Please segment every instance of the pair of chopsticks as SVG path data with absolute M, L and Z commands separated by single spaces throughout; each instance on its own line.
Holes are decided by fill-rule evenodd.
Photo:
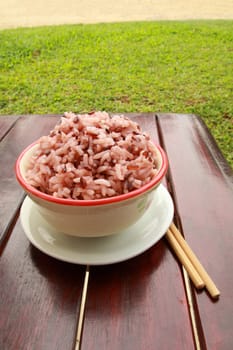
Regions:
M 179 260 L 182 264 L 186 270 L 195 287 L 199 290 L 205 287 L 208 291 L 211 297 L 214 299 L 219 298 L 220 292 L 198 259 L 185 240 L 180 232 L 177 228 L 174 223 L 172 223 L 166 233 L 166 238 L 169 243 L 175 252 Z

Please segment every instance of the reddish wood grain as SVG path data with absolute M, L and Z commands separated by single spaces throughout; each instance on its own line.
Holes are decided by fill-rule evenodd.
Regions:
M 122 349 L 147 350 L 158 349 L 162 350 L 173 349 L 182 350 L 194 349 L 192 334 L 180 268 L 175 262 L 163 239 L 147 252 L 129 261 L 110 266 L 91 268 L 82 341 L 82 348 L 86 350 L 108 349 L 117 350 Z M 154 140 L 158 140 L 154 115 L 147 115 L 131 116 L 141 124 L 144 130 L 149 132 Z
M 233 182 L 232 171 L 219 151 L 214 140 L 200 120 L 194 116 L 174 115 L 159 115 L 158 118 L 165 145 L 169 158 L 174 191 L 176 195 L 178 210 L 185 236 L 187 240 L 217 285 L 221 292 L 220 300 L 213 302 L 206 293 L 196 294 L 196 301 L 207 349 L 216 350 L 227 350 L 232 349 L 233 339 L 232 327 L 233 321 L 233 287 L 232 261 L 233 242 L 232 238 L 233 232 Z
M 0 349 L 5 350 L 23 350 L 27 349 L 42 350 L 57 350 L 72 349 L 74 344 L 80 297 L 84 276 L 84 267 L 79 266 L 58 261 L 42 253 L 31 245 L 22 231 L 21 225 L 18 221 L 6 246 L 0 258 L 0 279 L 1 283 L 0 292 Z
M 20 116 L 8 116 L 0 115 L 0 140 L 2 140 L 2 139 L 11 128 L 19 117 Z
M 63 263 L 49 257 L 32 247 L 24 235 L 17 219 L 17 211 L 22 199 L 23 193 L 15 179 L 13 167 L 17 156 L 23 148 L 40 136 L 47 133 L 57 121 L 58 116 L 24 116 L 15 121 L 0 123 L 0 128 L 4 123 L 0 148 L 0 197 L 0 234 L 8 231 L 10 224 L 14 231 L 9 230 L 9 239 L 4 241 L 0 250 L 0 349 L 36 349 L 73 349 L 80 298 L 84 276 L 84 267 Z M 202 349 L 225 350 L 231 349 L 233 344 L 232 327 L 233 320 L 232 291 L 233 279 L 231 271 L 232 261 L 233 194 L 232 189 L 232 172 L 217 148 L 214 141 L 201 121 L 194 116 L 165 114 L 158 115 L 157 124 L 154 115 L 129 114 L 149 132 L 155 141 L 162 140 L 169 157 L 171 182 L 179 217 L 187 239 L 222 292 L 220 299 L 214 303 L 206 293 L 195 294 L 196 314 Z M 82 349 L 137 349 L 186 349 L 194 349 L 192 333 L 180 267 L 164 240 L 160 240 L 154 247 L 137 257 L 128 261 L 113 265 L 91 268 L 82 341 Z M 155 130 L 159 125 L 160 138 Z
M 0 261 L 0 278 L 1 282 L 0 295 L 0 349 L 9 350 L 38 349 L 72 349 L 74 344 L 80 298 L 84 276 L 84 267 L 63 263 L 51 258 L 40 252 L 30 244 L 23 233 L 21 226 L 17 220 L 17 211 L 23 196 L 23 192 L 16 181 L 14 173 L 14 163 L 21 150 L 40 136 L 48 133 L 58 120 L 58 116 L 21 116 L 14 125 L 14 120 L 5 119 L 5 126 L 4 137 L 0 146 L 1 155 L 0 160 L 0 180 L 1 184 L 0 191 L 1 200 L 0 207 L 0 223 L 1 233 L 6 232 L 11 223 L 16 224 L 6 245 L 2 245 Z M 8 122 L 8 129 L 5 127 Z
M 32 116 L 21 116 L 16 122 L 13 128 L 11 128 L 7 135 L 1 142 L 0 147 L 1 154 L 0 161 L 0 184 L 1 182 L 0 191 L 0 211 L 1 215 L 0 226 L 0 243 L 5 235 L 15 215 L 21 200 L 23 196 L 23 192 L 17 182 L 14 173 L 14 165 L 18 156 L 23 149 L 42 135 L 47 134 L 50 129 L 54 126 L 58 119 L 56 116 L 39 116 L 36 115 Z

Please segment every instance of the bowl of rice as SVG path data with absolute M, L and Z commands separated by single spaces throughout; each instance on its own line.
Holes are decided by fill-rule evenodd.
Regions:
M 60 121 L 48 135 L 42 137 L 22 151 L 17 160 L 15 167 L 16 177 L 19 183 L 33 202 L 35 207 L 46 222 L 59 232 L 73 236 L 86 237 L 94 237 L 111 235 L 117 233 L 135 223 L 148 209 L 159 185 L 167 172 L 168 164 L 167 156 L 160 146 L 154 144 L 148 134 L 142 131 L 140 126 L 134 121 L 123 115 L 110 115 L 105 112 L 95 112 L 87 114 L 75 114 L 71 112 L 64 114 Z

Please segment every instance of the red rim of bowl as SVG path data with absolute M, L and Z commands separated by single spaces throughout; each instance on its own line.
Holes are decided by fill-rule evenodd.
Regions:
M 159 184 L 162 179 L 166 173 L 168 168 L 168 160 L 166 155 L 163 149 L 159 145 L 155 145 L 155 146 L 161 155 L 162 163 L 158 173 L 150 182 L 139 188 L 128 193 L 106 198 L 90 200 L 81 200 L 69 199 L 57 198 L 50 195 L 44 193 L 38 190 L 32 186 L 26 183 L 26 182 L 21 174 L 20 167 L 20 163 L 25 153 L 29 151 L 37 142 L 30 145 L 22 151 L 17 160 L 15 165 L 15 169 L 16 177 L 19 182 L 26 192 L 46 201 L 58 204 L 73 206 L 89 206 L 104 205 L 118 202 L 133 198 L 141 194 L 146 192 L 151 189 L 156 185 Z

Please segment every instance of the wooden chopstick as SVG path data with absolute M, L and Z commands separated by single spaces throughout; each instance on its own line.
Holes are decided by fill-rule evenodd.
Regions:
M 219 297 L 220 293 L 220 292 L 213 281 L 210 277 L 205 269 L 187 243 L 173 222 L 170 227 L 166 236 L 167 237 L 169 242 L 173 242 L 170 244 L 174 247 L 175 246 L 171 244 L 176 242 L 176 245 L 179 246 L 178 250 L 180 251 L 180 255 L 185 256 L 185 259 L 189 260 L 190 263 L 196 271 L 200 278 L 204 284 L 203 287 L 205 286 L 211 296 L 211 297 L 215 299 Z M 186 269 L 196 288 L 200 289 L 201 284 L 197 284 L 197 287 L 196 284 L 198 282 L 194 282 L 193 278 L 189 272 L 189 271 L 183 263 L 181 259 L 180 259 L 182 263 Z M 171 235 L 173 236 L 171 239 Z
M 168 229 L 166 235 L 166 237 L 168 241 L 172 247 L 181 263 L 182 263 L 191 279 L 197 289 L 202 289 L 205 285 L 203 281 L 193 265 L 185 253 L 173 234 L 170 229 Z

